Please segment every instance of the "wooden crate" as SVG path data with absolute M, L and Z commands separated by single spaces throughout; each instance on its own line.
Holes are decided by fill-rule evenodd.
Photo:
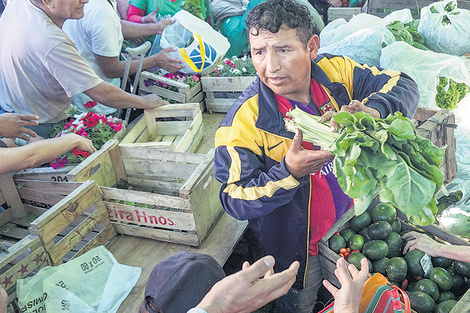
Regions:
M 411 10 L 413 18 L 418 19 L 419 17 L 421 8 L 422 8 L 436 1 L 430 0 L 367 0 L 364 6 L 365 6 L 368 14 L 377 15 L 375 16 L 383 17 L 387 15 L 393 11 L 399 10 L 407 8 Z
M 22 238 L 15 242 L 7 239 L 2 235 L 2 242 L 9 244 L 8 253 L 0 252 L 0 271 L 2 287 L 7 291 L 10 305 L 9 311 L 15 306 L 16 292 L 16 281 L 35 274 L 39 269 L 45 266 L 54 266 L 82 254 L 99 245 L 106 243 L 117 235 L 107 216 L 107 211 L 101 200 L 101 193 L 99 188 L 92 180 L 82 184 L 50 209 L 44 210 L 43 214 L 29 224 L 22 223 L 22 230 L 10 228 L 11 235 L 16 236 L 22 234 Z M 18 223 L 19 219 L 11 219 L 11 210 L 14 208 L 10 208 L 0 214 L 0 220 L 2 220 L 2 227 Z M 63 184 L 67 188 L 74 184 Z M 43 182 L 46 186 L 50 182 Z M 24 229 L 29 226 L 29 231 Z
M 360 7 L 329 7 L 328 10 L 328 22 L 330 22 L 337 19 L 342 18 L 348 21 L 355 15 L 356 15 L 362 12 Z
M 208 234 L 221 215 L 222 210 L 218 197 L 220 185 L 213 176 L 213 168 L 214 148 L 206 154 L 186 153 L 162 150 L 155 146 L 135 146 L 119 145 L 114 147 L 115 158 L 113 165 L 115 172 L 114 183 L 107 186 L 102 186 L 103 197 L 108 210 L 110 220 L 115 224 L 118 233 L 170 242 L 198 246 Z M 94 161 L 99 163 L 99 158 Z
M 206 108 L 210 113 L 215 112 L 226 113 L 238 97 L 258 76 L 223 77 L 218 77 L 202 76 L 201 79 L 202 85 L 202 89 L 205 94 L 205 100 Z
M 55 182 L 72 182 L 74 181 L 83 182 L 87 180 L 95 180 L 100 185 L 106 183 L 106 178 L 112 170 L 111 160 L 109 159 L 102 164 L 101 168 L 90 168 L 90 158 L 87 158 L 78 165 L 76 166 L 67 166 L 60 168 L 54 169 L 51 167 L 40 167 L 18 171 L 14 175 L 14 179 L 27 180 L 35 180 Z M 107 151 L 110 147 L 110 143 L 117 144 L 115 141 L 109 141 L 102 146 L 100 150 L 92 154 L 93 156 L 97 154 L 108 154 Z M 121 140 L 127 131 L 124 129 L 116 134 L 115 139 Z
M 349 221 L 354 215 L 354 208 L 352 208 L 336 222 L 319 242 L 320 260 L 321 261 L 323 278 L 328 280 L 337 287 L 340 288 L 340 284 L 333 271 L 336 269 L 336 262 L 340 256 L 329 248 L 328 240 L 333 236 L 335 232 L 338 232 L 345 228 L 349 227 Z M 402 224 L 402 229 L 417 230 L 424 230 L 445 241 L 451 244 L 460 245 L 470 245 L 468 241 L 447 232 L 436 225 L 432 225 L 418 228 L 415 226 L 407 222 L 406 217 L 401 211 L 397 210 L 397 215 Z M 470 288 L 459 301 L 450 313 L 467 312 L 470 306 Z M 369 207 L 369 209 L 376 206 L 379 202 L 378 198 L 375 198 Z M 467 311 L 463 310 L 460 309 L 465 308 Z
M 120 144 L 130 147 L 135 146 L 158 146 L 162 149 L 183 152 L 194 152 L 203 137 L 204 131 L 202 120 L 202 114 L 198 103 L 186 103 L 184 104 L 171 104 L 160 107 L 155 110 L 145 110 L 144 115 L 129 131 L 127 135 L 122 140 Z
M 447 146 L 446 151 L 445 158 L 440 168 L 444 175 L 444 183 L 447 184 L 455 178 L 457 170 L 456 155 L 456 140 L 454 134 L 454 129 L 456 128 L 455 119 L 455 115 L 450 111 L 445 109 L 435 110 L 422 107 L 419 106 L 413 118 L 415 122 L 416 134 L 428 139 L 438 147 L 442 147 Z
M 202 92 L 202 88 L 201 81 L 197 82 L 195 86 L 191 87 L 187 84 L 170 79 L 147 71 L 143 71 L 140 75 L 139 80 L 139 89 L 141 94 L 148 94 L 150 93 L 155 94 L 165 99 L 169 99 L 174 101 L 178 103 L 199 103 L 202 107 L 204 104 L 204 93 Z M 166 84 L 170 86 L 178 89 L 178 91 L 173 91 L 166 88 L 154 85 L 146 86 L 146 80 L 152 80 Z M 204 109 L 201 107 L 202 111 Z

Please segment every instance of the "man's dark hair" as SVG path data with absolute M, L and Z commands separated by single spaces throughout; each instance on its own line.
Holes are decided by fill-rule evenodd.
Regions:
M 313 21 L 308 9 L 294 0 L 268 0 L 254 7 L 249 13 L 246 21 L 249 34 L 256 36 L 259 34 L 260 29 L 266 30 L 276 34 L 282 26 L 290 28 L 296 29 L 296 35 L 305 46 L 313 34 L 319 35 L 319 30 Z

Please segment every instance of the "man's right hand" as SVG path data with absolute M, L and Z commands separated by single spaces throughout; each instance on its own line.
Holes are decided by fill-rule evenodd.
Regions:
M 5 137 L 12 138 L 20 138 L 24 140 L 29 141 L 30 137 L 36 137 L 37 135 L 35 132 L 25 127 L 28 126 L 35 126 L 39 124 L 39 117 L 35 115 L 30 114 L 4 113 L 0 115 L 0 135 Z
M 141 22 L 142 23 L 157 23 L 158 21 L 156 17 L 157 14 L 159 10 L 159 7 L 157 7 L 154 11 L 142 17 Z
M 172 73 L 180 70 L 184 68 L 185 66 L 185 62 L 181 60 L 172 57 L 169 53 L 178 50 L 175 48 L 171 47 L 167 47 L 162 50 L 158 53 L 152 56 L 153 57 L 157 67 L 163 68 L 165 70 Z
M 155 109 L 163 105 L 169 104 L 169 102 L 164 100 L 160 97 L 154 94 L 149 94 L 147 95 L 141 96 L 145 102 L 145 107 L 142 107 L 142 109 L 148 109 L 150 110 Z
M 333 160 L 334 156 L 330 152 L 323 150 L 308 150 L 302 148 L 302 140 L 303 136 L 301 131 L 299 130 L 294 137 L 291 145 L 285 157 L 285 162 L 288 170 L 295 178 L 299 178 L 319 171 L 322 169 L 323 165 L 332 160 Z

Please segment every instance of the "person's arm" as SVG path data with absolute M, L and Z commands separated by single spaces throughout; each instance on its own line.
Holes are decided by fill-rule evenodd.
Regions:
M 125 92 L 113 84 L 107 82 L 103 82 L 98 85 L 85 91 L 84 93 L 94 100 L 107 106 L 120 109 L 125 108 L 152 109 L 158 108 L 160 106 L 168 103 L 155 94 L 151 94 L 143 96 L 138 96 Z
M 26 145 L 18 147 L 0 149 L 0 158 L 3 162 L 0 162 L 0 174 L 13 171 L 17 171 L 22 169 L 35 167 L 53 160 L 59 157 L 63 154 L 75 148 L 91 153 L 96 151 L 91 140 L 80 136 L 76 134 L 67 134 L 61 137 L 36 141 Z
M 299 268 L 299 261 L 293 262 L 289 268 L 279 273 L 274 273 L 273 268 L 275 261 L 272 256 L 266 256 L 251 265 L 247 261 L 243 265 L 243 269 L 235 274 L 226 277 L 214 285 L 211 289 L 196 307 L 204 310 L 209 313 L 237 313 L 252 312 L 273 300 L 285 295 L 293 284 Z
M 155 23 L 137 23 L 125 20 L 121 20 L 122 32 L 125 39 L 130 39 L 158 34 L 162 34 L 163 31 L 166 26 L 175 22 L 175 19 L 171 18 L 165 18 Z
M 470 246 L 460 245 L 449 245 L 437 242 L 425 234 L 413 231 L 407 233 L 403 235 L 403 239 L 408 240 L 403 250 L 404 253 L 416 249 L 426 253 L 432 257 L 440 256 L 463 262 L 470 262 Z
M 26 126 L 34 126 L 38 125 L 39 117 L 35 115 L 31 114 L 4 113 L 0 115 L 0 136 L 11 138 L 20 138 L 24 140 L 29 141 L 30 137 L 36 137 L 37 135 L 35 132 L 25 127 Z
M 333 296 L 335 300 L 334 305 L 334 311 L 339 312 L 358 313 L 364 284 L 368 277 L 369 273 L 369 269 L 368 262 L 366 258 L 361 259 L 361 272 L 355 266 L 351 264 L 347 267 L 346 262 L 342 257 L 337 260 L 337 267 L 334 273 L 341 285 L 340 289 L 337 288 L 327 280 L 323 280 L 323 284 Z
M 156 17 L 157 14 L 159 9 L 158 7 L 153 11 L 145 16 L 145 10 L 139 8 L 131 4 L 130 4 L 128 9 L 127 20 L 136 23 L 157 23 L 158 21 Z
M 175 51 L 175 48 L 168 47 L 162 50 L 158 53 L 144 58 L 142 69 L 146 69 L 154 67 L 159 67 L 171 72 L 175 72 L 185 67 L 184 61 L 176 59 L 170 56 L 169 52 Z M 123 76 L 126 65 L 126 61 L 119 61 L 118 57 L 108 57 L 94 54 L 97 62 L 106 77 L 111 78 L 119 78 Z M 131 60 L 130 70 L 129 74 L 135 74 L 138 68 L 139 60 Z

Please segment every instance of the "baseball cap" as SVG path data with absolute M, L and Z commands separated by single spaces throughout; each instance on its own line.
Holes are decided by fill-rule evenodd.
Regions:
M 191 253 L 180 251 L 157 264 L 152 271 L 148 280 L 145 291 L 145 297 L 141 305 L 139 312 L 160 313 L 184 313 L 198 304 L 215 283 L 226 276 L 221 266 L 209 255 L 197 253 Z

